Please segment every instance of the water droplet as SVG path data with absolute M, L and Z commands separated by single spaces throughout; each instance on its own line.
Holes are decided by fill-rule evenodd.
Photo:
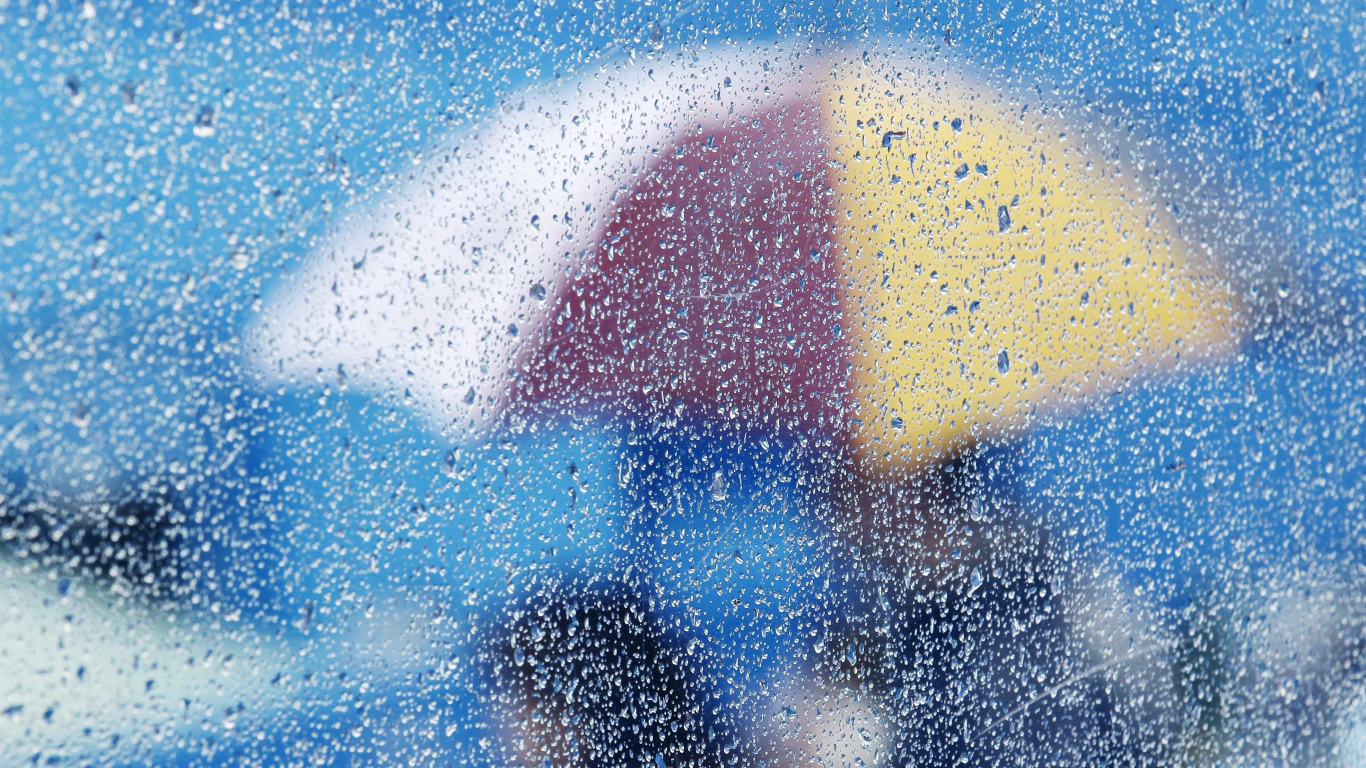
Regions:
M 514 324 L 509 324 L 507 327 L 507 333 L 511 336 L 516 337 L 519 332 L 518 327 Z
M 546 299 L 547 293 L 545 286 L 540 283 L 535 283 L 530 289 L 529 293 L 532 298 L 538 301 L 543 301 Z
M 957 306 L 953 305 L 949 305 L 944 313 L 945 316 L 949 316 L 958 314 L 959 310 Z
M 1001 350 L 998 355 L 997 360 L 997 365 L 998 371 L 1002 374 L 1008 373 L 1010 368 L 1010 361 L 1008 353 L 1006 350 Z
M 969 174 L 969 168 L 967 164 L 963 162 L 955 171 L 955 176 L 956 180 L 961 180 Z
M 129 112 L 136 112 L 138 108 L 136 100 L 137 84 L 132 81 L 125 81 L 120 87 L 120 94 L 124 111 Z
M 998 232 L 1005 232 L 1011 228 L 1011 218 L 1009 212 L 1008 207 L 1004 205 L 1000 205 L 997 212 L 998 218 Z
M 656 768 L 667 768 L 662 753 L 656 753 L 655 758 L 655 762 Z
M 67 76 L 65 83 L 65 88 L 73 106 L 79 106 L 84 100 L 84 94 L 82 91 L 80 81 L 75 75 Z
M 710 488 L 710 492 L 712 500 L 717 501 L 722 501 L 728 498 L 727 486 L 723 472 L 720 470 L 715 470 Z
M 649 46 L 655 50 L 660 50 L 663 46 L 663 31 L 661 25 L 656 21 L 652 21 L 650 25 L 650 32 L 648 40 Z
M 961 132 L 962 128 L 962 118 L 953 118 L 950 123 L 952 129 L 956 132 Z
M 981 163 L 975 164 L 975 171 L 981 175 L 985 176 L 988 175 L 988 165 Z
M 90 423 L 90 416 L 88 404 L 80 403 L 76 409 L 72 421 L 75 426 L 82 429 L 86 428 Z
M 985 582 L 979 567 L 974 567 L 970 574 L 970 583 L 971 585 L 970 592 L 975 592 Z
M 195 119 L 195 124 L 193 129 L 193 133 L 196 137 L 205 138 L 213 136 L 216 131 L 214 124 L 214 111 L 212 107 L 205 105 L 201 109 Z
M 902 140 L 906 135 L 906 131 L 886 131 L 882 138 L 882 147 L 885 149 L 889 149 L 894 141 Z
M 1081 296 L 1080 305 L 1083 309 L 1089 305 L 1089 292 L 1084 292 Z
M 890 423 L 891 427 L 895 429 L 899 429 L 903 428 L 904 424 L 904 420 L 899 416 L 892 418 Z

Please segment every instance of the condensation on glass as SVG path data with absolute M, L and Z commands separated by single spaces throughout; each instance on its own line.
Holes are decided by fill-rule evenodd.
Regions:
M 1358 765 L 1365 761 L 1366 283 L 1363 26 L 1356 6 L 1010 4 L 353 4 L 0 0 L 0 660 L 0 742 L 15 762 L 40 765 L 399 764 L 554 766 L 682 766 Z

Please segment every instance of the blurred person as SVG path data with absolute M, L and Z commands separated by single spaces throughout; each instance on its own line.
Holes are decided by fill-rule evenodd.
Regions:
M 474 142 L 448 149 L 373 221 L 350 222 L 270 320 L 264 356 L 282 371 L 336 370 L 411 393 L 435 425 L 526 435 L 571 413 L 598 414 L 587 429 L 624 428 L 627 446 L 616 471 L 631 529 L 621 546 L 649 577 L 583 560 L 572 567 L 613 580 L 649 607 L 655 640 L 700 656 L 666 663 L 697 692 L 663 694 L 653 715 L 632 728 L 679 734 L 678 740 L 638 746 L 632 760 L 701 761 L 703 743 L 777 755 L 876 762 L 902 755 L 945 765 L 985 748 L 965 739 L 1035 693 L 1036 680 L 1015 694 L 1008 669 L 1049 669 L 1050 680 L 1074 668 L 1046 547 L 1028 525 L 989 546 L 966 512 L 979 492 L 963 458 L 1142 378 L 1236 349 L 1240 308 L 1217 264 L 1188 250 L 1138 175 L 1121 163 L 1082 168 L 1066 126 L 969 74 L 892 58 L 870 68 L 838 55 L 769 61 L 754 49 L 643 76 L 628 69 L 591 89 L 529 97 Z M 635 642 L 565 658 L 553 647 L 520 648 L 517 629 L 488 663 L 495 679 L 549 653 L 550 676 L 514 696 L 504 732 L 523 762 L 617 761 L 600 722 L 620 709 L 570 701 L 571 683 Z M 1069 744 L 1099 758 L 1121 743 L 1161 744 L 1170 734 L 1114 724 L 1113 699 Z M 553 588 L 540 609 L 562 644 L 581 600 L 578 589 Z M 975 684 L 994 706 L 965 718 L 967 658 L 991 671 Z M 823 707 L 860 713 L 862 738 L 809 714 Z M 772 705 L 792 697 L 790 723 L 771 729 Z M 685 108 L 704 93 L 723 94 L 713 107 Z M 970 631 L 962 623 L 985 609 L 988 627 Z M 412 261 L 412 254 L 444 252 L 446 259 Z M 872 588 L 883 605 L 864 605 Z

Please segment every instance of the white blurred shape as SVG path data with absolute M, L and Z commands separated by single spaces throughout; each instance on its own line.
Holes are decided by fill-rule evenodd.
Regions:
M 876 768 L 889 762 L 890 727 L 878 710 L 876 699 L 847 690 L 829 690 L 810 680 L 788 682 L 773 698 L 768 717 L 763 719 L 769 730 L 760 735 L 771 755 L 770 764 L 790 765 L 799 768 Z
M 0 690 L 0 750 L 4 754 L 80 763 L 97 755 L 113 763 L 138 751 L 168 750 L 185 737 L 231 731 L 237 724 L 238 702 L 251 702 L 244 716 L 250 721 L 283 704 L 285 689 L 269 684 L 276 669 L 288 669 L 286 655 L 259 636 L 245 642 L 218 628 L 218 617 L 165 614 L 157 607 L 141 606 L 95 586 L 73 585 L 60 590 L 55 574 L 25 568 L 26 563 L 0 559 L 0 668 L 6 671 Z
M 550 89 L 533 90 L 504 102 L 502 111 L 477 129 L 428 154 L 401 189 L 351 213 L 309 259 L 299 279 L 274 296 L 248 347 L 251 364 L 269 381 L 303 384 L 339 375 L 368 389 L 409 394 L 437 427 L 459 435 L 488 424 L 503 404 L 519 345 L 536 336 L 565 281 L 592 265 L 585 258 L 618 196 L 668 148 L 674 136 L 701 121 L 720 121 L 752 104 L 777 98 L 777 75 L 760 67 L 757 51 L 621 63 Z M 749 83 L 737 82 L 729 104 L 718 99 L 721 82 L 749 72 Z

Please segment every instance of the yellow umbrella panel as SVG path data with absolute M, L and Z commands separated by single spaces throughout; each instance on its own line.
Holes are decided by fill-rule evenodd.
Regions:
M 1041 417 L 1068 412 L 1094 396 L 1113 392 L 1135 377 L 1226 351 L 1235 346 L 1235 298 L 1210 259 L 1198 258 L 1177 235 L 1174 222 L 1141 187 L 1141 177 L 1126 163 L 1080 152 L 1061 121 L 1029 113 L 1027 105 L 961 74 L 904 74 L 892 78 L 852 63 L 836 63 L 818 97 L 825 101 L 837 198 L 836 223 L 844 253 L 845 322 L 853 349 L 854 441 L 860 454 L 880 471 L 942 458 L 992 436 L 1017 434 Z

